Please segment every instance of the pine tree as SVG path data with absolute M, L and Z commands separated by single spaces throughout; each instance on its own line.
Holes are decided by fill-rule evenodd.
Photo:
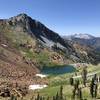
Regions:
M 40 96 L 38 92 L 38 94 L 36 100 L 40 100 Z
M 90 93 L 93 99 L 94 95 L 93 96 L 94 88 L 94 80 L 93 77 L 90 85 Z
M 82 91 L 80 87 L 78 90 L 78 96 L 80 100 L 82 100 Z
M 74 100 L 75 96 L 75 90 L 76 92 L 75 87 L 72 92 L 73 93 L 72 97 Z
M 87 69 L 88 68 L 84 67 L 82 73 L 82 77 L 84 86 L 86 86 L 87 76 Z
M 49 97 L 47 97 L 47 100 L 49 100 Z
M 94 96 L 96 99 L 97 95 L 97 84 L 95 84 L 94 91 Z
M 70 85 L 74 85 L 74 80 L 72 76 L 70 79 Z
M 56 100 L 55 96 L 53 96 L 53 100 Z
M 76 82 L 74 86 L 75 88 L 75 90 L 77 90 L 79 86 L 79 80 L 76 80 Z
M 61 85 L 60 90 L 59 96 L 60 100 L 63 100 L 63 85 L 62 87 Z
M 94 78 L 94 96 L 96 99 L 97 95 L 97 87 L 98 89 L 97 80 L 97 75 L 95 73 Z
M 79 92 L 79 80 L 76 80 L 74 85 L 73 94 L 72 96 L 73 99 L 75 99 L 75 95 L 77 95 L 77 97 L 79 97 L 79 94 L 76 93 L 76 92 Z M 80 91 L 81 92 L 81 91 Z M 80 94 L 81 95 L 81 94 Z
M 59 95 L 57 91 L 56 98 L 54 99 L 59 100 Z
M 98 88 L 97 84 L 96 75 L 94 75 L 94 77 L 92 79 L 90 86 L 90 93 L 93 99 L 94 96 L 96 99 L 97 95 L 97 90 L 98 92 L 97 88 Z
M 96 73 L 93 78 L 94 80 L 95 81 L 96 81 L 97 77 Z

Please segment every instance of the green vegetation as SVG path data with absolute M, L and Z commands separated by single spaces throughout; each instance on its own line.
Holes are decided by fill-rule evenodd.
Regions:
M 82 78 L 84 86 L 86 86 L 87 76 L 87 71 L 86 67 L 84 67 L 82 73 Z
M 42 95 L 51 97 L 56 95 L 57 91 L 59 91 L 61 85 L 63 85 L 63 93 L 67 100 L 72 100 L 72 98 L 73 94 L 72 94 L 74 87 L 68 84 L 70 84 L 69 78 L 73 76 L 72 75 L 76 74 L 74 73 L 69 74 L 71 73 L 67 74 L 66 74 L 54 76 L 49 77 L 50 82 L 49 87 L 48 87 L 44 89 L 39 91 L 40 94 Z M 82 96 L 82 97 L 83 99 L 92 100 L 92 97 L 90 91 L 90 86 L 92 81 L 90 76 L 89 78 L 88 76 L 86 83 L 86 87 L 84 87 L 83 83 L 82 78 L 79 78 L 79 84 L 80 82 L 79 86 L 78 86 L 80 91 L 78 92 L 82 93 Z M 100 95 L 98 90 L 97 95 L 96 99 L 97 98 L 100 98 Z M 98 83 L 98 87 L 100 87 L 100 83 Z M 100 69 L 100 66 L 98 66 L 99 68 L 97 69 Z M 88 66 L 87 69 L 88 71 L 90 68 L 88 70 Z M 92 69 L 91 72 L 93 72 Z M 98 75 L 100 75 L 99 72 Z M 80 98 L 81 96 L 79 97 L 77 98 Z
M 31 91 L 25 96 L 27 97 L 23 97 L 23 100 L 33 100 L 35 99 L 31 98 L 35 96 L 36 98 L 35 100 L 45 100 L 44 98 L 48 99 L 49 100 L 66 100 L 76 99 L 82 100 L 83 97 L 83 99 L 92 100 L 92 98 L 100 98 L 100 93 L 98 93 L 98 87 L 100 87 L 100 83 L 95 83 L 96 79 L 96 76 L 87 77 L 87 73 L 99 72 L 100 70 L 100 65 L 96 66 L 89 64 L 87 67 L 87 69 L 83 69 L 84 65 L 82 68 L 82 66 L 75 68 L 74 69 L 76 70 L 72 72 L 74 73 L 59 74 L 55 75 L 53 74 L 49 76 L 45 79 L 43 79 L 44 81 L 47 80 L 48 82 L 48 87 L 41 90 Z M 14 47 L 21 52 L 22 56 L 29 60 L 35 62 L 39 68 L 47 67 L 54 68 L 56 67 L 61 68 L 67 65 L 58 65 L 59 63 L 58 64 L 53 62 L 52 61 L 50 57 L 51 57 L 51 54 L 60 54 L 64 56 L 65 56 L 63 51 L 58 51 L 55 49 L 56 52 L 53 51 L 49 52 L 49 50 L 43 50 L 45 49 L 38 46 L 37 43 L 36 39 L 32 39 L 31 36 L 24 32 L 19 31 L 15 31 L 14 27 L 6 27 L 2 26 L 1 28 L 0 26 L 0 31 L 4 33 L 4 37 L 8 39 L 7 41 L 11 42 L 12 47 Z M 13 94 L 9 100 L 17 100 L 17 99 Z M 82 75 L 82 77 L 74 79 L 73 76 L 76 76 L 74 75 L 79 76 L 77 75 Z M 3 51 L 4 53 L 3 49 L 0 49 L 1 54 Z M 2 100 L 4 100 L 4 98 L 0 98 Z M 29 47 L 27 46 L 32 46 L 34 47 Z M 68 54 L 66 58 L 69 56 Z M 98 75 L 100 76 L 100 72 Z M 41 80 L 38 82 L 41 82 L 42 78 Z M 2 29 L 3 27 L 3 31 Z M 14 28 L 14 32 L 13 30 Z M 56 56 L 55 58 L 57 58 Z M 6 99 L 8 99 L 7 97 Z M 92 77 L 94 78 L 91 78 Z

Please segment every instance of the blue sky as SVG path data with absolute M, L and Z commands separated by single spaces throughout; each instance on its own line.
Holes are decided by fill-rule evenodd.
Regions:
M 34 19 L 38 20 L 44 24 L 51 29 L 62 35 L 67 35 L 77 33 L 88 33 L 96 36 L 100 36 L 100 0 L 0 0 L 0 18 L 8 18 L 12 16 L 14 16 L 20 13 L 25 13 L 32 17 Z

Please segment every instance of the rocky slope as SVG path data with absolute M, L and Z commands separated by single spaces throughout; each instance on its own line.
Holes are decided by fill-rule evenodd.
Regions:
M 69 41 L 73 43 L 74 44 L 76 44 L 82 46 L 84 48 L 88 48 L 90 53 L 92 53 L 97 62 L 100 62 L 100 37 L 95 37 L 91 35 L 87 34 L 74 34 L 76 35 L 66 36 L 63 37 L 65 41 Z M 93 53 L 94 51 L 94 55 Z M 92 50 L 92 51 L 91 52 L 91 50 Z
M 64 37 L 64 39 L 68 40 L 72 40 L 73 42 L 77 42 L 82 45 L 89 46 L 93 48 L 97 51 L 100 51 L 100 37 L 95 37 L 91 35 L 87 34 L 75 34 L 73 35 Z
M 0 74 L 1 72 L 0 77 L 4 77 L 8 79 L 24 79 L 29 81 L 29 80 L 33 79 L 34 75 L 40 71 L 38 70 L 44 66 L 62 65 L 65 64 L 77 62 L 94 62 L 97 60 L 95 56 L 94 54 L 93 56 L 94 51 L 92 49 L 83 47 L 77 44 L 74 44 L 68 41 L 66 41 L 56 33 L 49 29 L 44 25 L 28 16 L 25 14 L 20 14 L 18 15 L 13 17 L 9 19 L 1 19 L 0 22 Z
M 75 38 L 82 39 L 87 39 L 85 40 L 96 38 L 93 36 L 88 34 L 84 34 L 80 33 L 78 34 L 70 35 L 65 37 L 66 39 L 70 39 L 71 40 Z
M 98 37 L 94 37 L 96 38 L 88 39 L 80 39 L 74 38 L 73 41 L 77 42 L 83 45 L 89 46 L 93 48 L 97 51 L 100 51 L 100 38 Z

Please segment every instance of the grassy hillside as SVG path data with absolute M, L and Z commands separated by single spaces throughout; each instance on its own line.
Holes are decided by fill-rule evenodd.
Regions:
M 56 95 L 57 91 L 59 91 L 61 85 L 63 85 L 63 93 L 66 98 L 71 98 L 73 87 L 69 85 L 69 78 L 76 75 L 80 75 L 82 70 L 84 66 L 80 66 L 73 67 L 74 71 L 72 73 L 60 74 L 54 75 L 56 74 L 51 74 L 46 78 L 41 78 L 37 76 L 36 75 L 36 74 L 41 72 L 41 70 L 45 67 L 49 68 L 53 68 L 57 67 L 57 68 L 65 66 L 69 64 L 78 63 L 78 62 L 82 63 L 84 62 L 89 63 L 93 63 L 98 60 L 96 58 L 100 56 L 96 53 L 95 55 L 94 52 L 90 49 L 92 48 L 83 47 L 77 44 L 73 44 L 70 42 L 66 41 L 62 38 L 56 33 L 52 31 L 39 22 L 35 20 L 34 20 L 25 14 L 21 14 L 19 15 L 11 18 L 7 20 L 0 20 L 0 90 L 1 100 L 3 100 L 4 99 L 2 95 L 6 95 L 6 90 L 8 95 L 9 92 L 9 94 L 6 99 L 6 100 L 10 98 L 12 94 L 13 95 L 16 96 L 16 93 L 19 100 L 31 100 L 32 96 L 36 96 L 39 91 L 40 95 L 42 95 L 46 97 L 49 96 L 51 100 L 52 96 Z M 27 88 L 32 84 L 46 84 L 49 86 L 48 87 L 42 90 L 40 90 L 32 91 Z M 100 70 L 100 65 L 96 66 L 94 66 L 90 64 L 87 69 L 89 73 L 96 72 Z M 90 99 L 92 98 L 88 95 L 89 93 L 89 86 L 82 88 L 82 89 L 84 96 L 82 97 Z M 79 79 L 82 82 L 81 76 Z M 80 88 L 82 85 L 80 82 Z M 89 78 L 88 83 L 91 79 Z M 20 98 L 23 97 L 24 99 Z

